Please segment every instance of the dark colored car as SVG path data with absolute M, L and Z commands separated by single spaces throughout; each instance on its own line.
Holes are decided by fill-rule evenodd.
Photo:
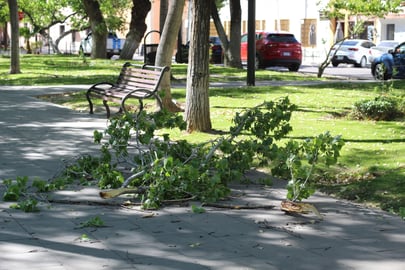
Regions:
M 272 32 L 258 31 L 256 34 L 256 52 L 255 63 L 256 69 L 274 66 L 286 67 L 291 71 L 298 71 L 302 62 L 302 50 L 301 43 L 297 41 L 294 35 L 290 33 L 278 31 Z M 246 63 L 248 51 L 247 46 L 248 34 L 243 34 L 241 40 L 241 61 Z
M 220 40 L 219 37 L 213 36 L 212 36 L 209 38 L 210 42 L 210 61 L 213 63 L 218 64 L 223 62 L 223 54 L 222 45 Z
M 214 36 L 210 36 L 209 38 L 210 50 L 210 62 L 213 63 L 218 64 L 223 62 L 223 52 L 221 43 L 219 37 Z M 189 42 L 186 44 L 181 45 L 177 52 L 175 56 L 175 59 L 177 63 L 188 63 Z
M 381 55 L 373 60 L 371 67 L 371 72 L 375 79 L 380 80 L 387 80 L 392 78 L 399 79 L 405 79 L 405 41 L 397 46 L 394 50 L 390 50 L 389 52 Z

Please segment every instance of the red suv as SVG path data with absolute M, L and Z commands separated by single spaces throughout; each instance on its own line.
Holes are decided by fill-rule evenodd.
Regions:
M 302 52 L 301 43 L 297 41 L 293 34 L 285 32 L 270 32 L 258 31 L 256 34 L 256 55 L 255 64 L 256 68 L 262 68 L 272 66 L 278 66 L 287 67 L 291 71 L 298 71 L 302 61 Z M 247 43 L 248 35 L 244 34 L 241 39 L 241 58 L 242 62 L 247 62 Z

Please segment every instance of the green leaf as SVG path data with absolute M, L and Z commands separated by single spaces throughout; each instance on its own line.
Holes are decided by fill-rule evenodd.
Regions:
M 95 217 L 85 222 L 81 223 L 81 228 L 88 227 L 101 227 L 105 226 L 104 223 L 104 221 L 98 216 Z
M 203 207 L 195 206 L 197 205 L 192 205 L 191 208 L 192 208 L 192 212 L 196 214 L 201 214 L 206 212 L 206 211 Z

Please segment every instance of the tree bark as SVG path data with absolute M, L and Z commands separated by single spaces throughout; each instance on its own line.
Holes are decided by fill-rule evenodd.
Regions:
M 95 59 L 96 58 L 106 58 L 107 35 L 108 33 L 106 24 L 100 8 L 100 3 L 96 0 L 83 0 L 83 4 L 86 12 L 89 18 L 92 35 L 92 45 L 91 58 Z
M 212 1 L 211 8 L 211 16 L 215 25 L 218 35 L 221 41 L 224 54 L 224 65 L 237 68 L 242 68 L 240 53 L 241 25 L 241 9 L 240 0 L 230 0 L 229 4 L 231 16 L 230 33 L 230 37 L 228 39 L 221 21 L 218 12 L 216 5 L 214 0 L 210 0 Z
M 10 74 L 16 74 L 21 73 L 20 66 L 20 61 L 19 40 L 19 30 L 18 9 L 17 0 L 8 0 L 9 10 L 10 15 L 11 33 L 11 57 L 10 70 Z
M 126 36 L 126 40 L 123 48 L 121 52 L 120 57 L 122 59 L 132 60 L 134 54 L 136 50 L 139 46 L 146 31 L 147 27 L 145 20 L 147 16 L 151 9 L 151 4 L 150 0 L 132 0 L 133 6 L 131 12 L 131 19 L 128 32 Z
M 159 27 L 159 31 L 162 32 L 165 25 L 166 17 L 167 19 L 168 9 L 168 0 L 160 0 L 160 12 Z M 184 4 L 183 5 L 184 7 Z
M 209 36 L 211 1 L 201 0 L 193 0 L 192 15 L 193 20 L 191 24 L 191 34 L 189 56 L 189 62 L 187 76 L 186 104 L 185 113 L 185 119 L 187 123 L 187 132 L 200 131 L 210 131 L 212 127 L 210 118 L 209 99 Z
M 157 50 L 156 60 L 155 64 L 158 66 L 171 66 L 173 53 L 175 46 L 176 46 L 177 34 L 172 33 L 178 33 L 181 23 L 185 0 L 170 0 L 166 19 L 163 30 L 161 36 L 160 43 Z M 161 81 L 160 86 L 160 90 L 163 94 L 162 100 L 164 108 L 170 111 L 175 112 L 181 111 L 181 108 L 176 105 L 172 100 L 170 76 L 170 72 L 166 72 Z
M 231 15 L 230 32 L 230 42 L 229 49 L 226 53 L 229 62 L 228 65 L 232 67 L 238 68 L 242 68 L 240 52 L 241 36 L 241 19 L 242 13 L 241 9 L 240 0 L 230 0 L 230 11 Z

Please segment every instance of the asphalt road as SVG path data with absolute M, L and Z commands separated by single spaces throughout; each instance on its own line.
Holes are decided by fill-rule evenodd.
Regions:
M 352 65 L 344 64 L 340 64 L 337 68 L 330 65 L 324 70 L 323 76 L 338 76 L 344 78 L 348 78 L 354 80 L 370 80 L 374 81 L 375 80 L 371 74 L 371 70 L 369 66 L 365 68 L 357 68 Z M 313 64 L 307 64 L 303 63 L 300 68 L 298 72 L 317 74 L 319 65 Z M 283 67 L 269 67 L 268 70 L 284 71 L 288 71 L 288 69 Z
M 340 76 L 359 80 L 375 80 L 372 76 L 371 71 L 369 67 L 365 68 L 361 68 L 353 67 L 353 65 L 348 65 L 342 64 L 337 67 L 332 67 L 331 65 L 326 68 L 324 72 L 324 75 Z M 311 73 L 317 74 L 318 70 L 318 66 L 312 65 L 305 65 L 305 64 L 300 67 L 300 72 Z

